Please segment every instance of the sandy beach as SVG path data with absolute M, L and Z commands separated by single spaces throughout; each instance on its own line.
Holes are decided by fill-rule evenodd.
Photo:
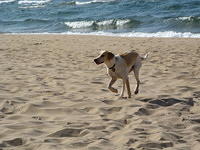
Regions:
M 0 35 L 0 149 L 7 150 L 158 150 L 162 149 L 167 150 L 200 150 L 200 39 L 174 38 L 130 38 L 97 36 L 59 35 Z M 141 85 L 139 94 L 134 96 L 134 91 L 136 83 L 133 73 L 129 75 L 132 94 L 132 98 L 128 99 L 119 99 L 119 94 L 114 94 L 107 89 L 107 85 L 110 80 L 108 76 L 104 65 L 96 65 L 92 60 L 98 55 L 100 50 L 106 50 L 111 51 L 116 54 L 125 52 L 131 50 L 136 50 L 141 56 L 150 51 L 149 57 L 143 64 L 140 74 Z M 114 86 L 121 91 L 121 82 L 120 79 Z

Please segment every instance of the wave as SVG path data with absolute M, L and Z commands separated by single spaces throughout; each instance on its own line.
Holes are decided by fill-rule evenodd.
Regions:
M 43 23 L 44 24 L 52 22 L 52 20 L 39 19 L 27 18 L 29 19 L 19 20 L 14 20 L 6 21 L 0 20 L 0 23 L 3 24 L 7 25 L 16 24 L 21 24 L 30 23 L 28 24 L 33 23 Z
M 15 0 L 0 0 L 0 4 L 7 3 L 11 3 L 17 1 Z
M 36 0 L 38 1 L 29 0 L 31 1 L 27 0 L 21 0 L 19 1 L 18 2 L 19 6 L 20 4 L 19 8 L 24 9 L 38 8 L 42 8 L 46 6 L 44 5 L 51 1 L 52 0 Z
M 37 6 L 32 6 L 24 7 L 20 7 L 18 8 L 25 9 L 38 8 L 42 8 L 46 6 L 40 5 Z
M 175 19 L 177 20 L 188 21 L 192 22 L 199 21 L 200 23 L 200 17 L 188 16 L 190 17 L 179 17 Z
M 40 23 L 44 23 L 51 22 L 51 20 L 40 19 L 36 19 L 28 18 L 30 19 L 26 19 L 22 22 L 31 22 Z
M 96 21 L 79 21 L 69 22 L 65 22 L 64 24 L 71 28 L 81 28 L 96 27 L 105 27 L 114 26 L 112 27 L 122 26 L 126 24 L 131 23 L 131 20 L 127 19 L 123 20 L 124 19 L 110 19 L 112 20 Z
M 65 22 L 64 24 L 71 28 L 84 28 L 89 27 L 93 25 L 94 21 L 76 21 L 72 22 Z
M 117 0 L 93 0 L 91 1 L 87 1 L 83 2 L 79 1 L 72 1 L 63 3 L 63 4 L 70 5 L 85 5 L 95 3 L 104 3 L 113 2 Z
M 108 36 L 125 37 L 146 37 L 165 38 L 200 38 L 200 33 L 194 34 L 196 33 L 186 32 L 182 32 L 184 33 L 171 31 L 161 32 L 152 33 L 136 32 L 120 33 L 116 33 L 104 32 L 100 31 L 100 32 L 81 33 L 75 32 L 71 32 L 53 33 L 44 32 L 42 33 L 4 33 L 2 34 L 11 35 L 15 34 L 24 35 L 47 35 L 45 34 L 50 35 L 89 35 L 104 36 Z
M 169 28 L 170 28 L 176 31 L 180 31 L 185 32 L 187 31 L 199 33 L 200 21 L 200 17 L 194 16 L 185 17 L 187 16 L 183 17 L 179 17 L 166 19 L 167 22 L 166 23 L 168 24 Z
M 49 2 L 52 0 L 39 0 L 35 1 L 29 0 L 31 1 L 27 0 L 21 0 L 17 2 L 19 3 L 18 4 L 28 5 L 29 4 L 44 4 Z
M 40 5 L 42 4 L 38 5 L 26 6 L 19 7 L 19 8 L 24 9 L 39 8 L 42 8 L 46 6 L 44 5 Z

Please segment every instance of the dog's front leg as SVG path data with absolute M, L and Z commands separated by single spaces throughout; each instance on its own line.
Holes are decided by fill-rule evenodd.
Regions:
M 118 90 L 112 87 L 112 86 L 116 81 L 118 79 L 112 78 L 108 86 L 108 89 L 113 92 L 116 93 L 118 93 Z

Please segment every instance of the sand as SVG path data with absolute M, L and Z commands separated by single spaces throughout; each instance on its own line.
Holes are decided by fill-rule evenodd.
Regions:
M 47 35 L 0 35 L 0 149 L 11 150 L 156 150 L 160 149 L 169 150 L 200 150 L 200 39 L 153 38 L 130 38 L 91 36 Z M 109 50 L 116 54 L 131 50 L 135 50 L 142 55 L 150 51 L 149 57 L 143 64 L 140 75 L 141 83 L 139 95 L 134 95 L 134 91 L 136 83 L 132 72 L 130 75 L 130 81 L 132 94 L 132 98 L 128 99 L 119 99 L 119 94 L 112 93 L 106 88 L 109 81 L 104 64 L 98 66 L 92 61 L 98 54 L 100 50 Z M 122 88 L 120 79 L 114 86 L 118 89 Z

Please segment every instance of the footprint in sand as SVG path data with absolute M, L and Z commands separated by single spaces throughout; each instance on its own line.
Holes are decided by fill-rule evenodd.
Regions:
M 138 141 L 137 139 L 130 138 L 126 144 L 129 146 L 134 143 Z M 129 150 L 130 150 L 130 149 L 129 148 Z
M 101 101 L 109 105 L 111 105 L 115 102 L 112 100 L 103 100 Z
M 5 101 L 1 107 L 0 105 L 0 112 L 4 113 L 5 114 L 13 114 L 13 113 L 15 110 L 14 106 L 12 102 L 13 101 Z
M 15 139 L 4 141 L 1 143 L 0 142 L 0 147 L 4 147 L 13 146 L 19 146 L 24 144 L 22 143 L 24 143 L 22 138 L 15 138 Z
M 121 107 L 112 107 L 108 108 L 101 108 L 100 110 L 106 113 L 106 114 L 115 113 L 113 112 L 118 112 L 123 108 Z
M 184 86 L 178 86 L 178 89 L 179 87 L 181 92 L 186 92 L 195 90 L 195 88 L 194 87 Z
M 150 143 L 140 144 L 138 147 L 138 148 L 149 149 L 153 148 L 162 149 L 170 147 L 173 147 L 173 143 L 171 142 L 164 142 L 160 143 L 148 142 Z
M 195 91 L 197 92 L 194 92 L 193 96 L 196 98 L 200 98 L 200 91 Z
M 93 81 L 90 83 L 97 84 L 105 84 L 103 82 L 97 81 Z
M 63 129 L 49 135 L 51 137 L 80 137 L 85 135 L 89 133 L 85 132 L 81 134 L 81 131 L 82 133 L 83 129 L 76 128 L 78 129 L 74 128 L 65 128 L 67 129 Z
M 78 147 L 76 148 L 80 147 L 84 147 L 93 142 L 89 141 L 81 141 L 79 142 L 75 142 L 68 145 L 71 145 L 73 147 Z
M 147 110 L 149 109 L 143 108 L 139 108 L 137 112 L 135 112 L 135 114 L 140 116 L 147 115 L 151 115 L 151 111 Z

